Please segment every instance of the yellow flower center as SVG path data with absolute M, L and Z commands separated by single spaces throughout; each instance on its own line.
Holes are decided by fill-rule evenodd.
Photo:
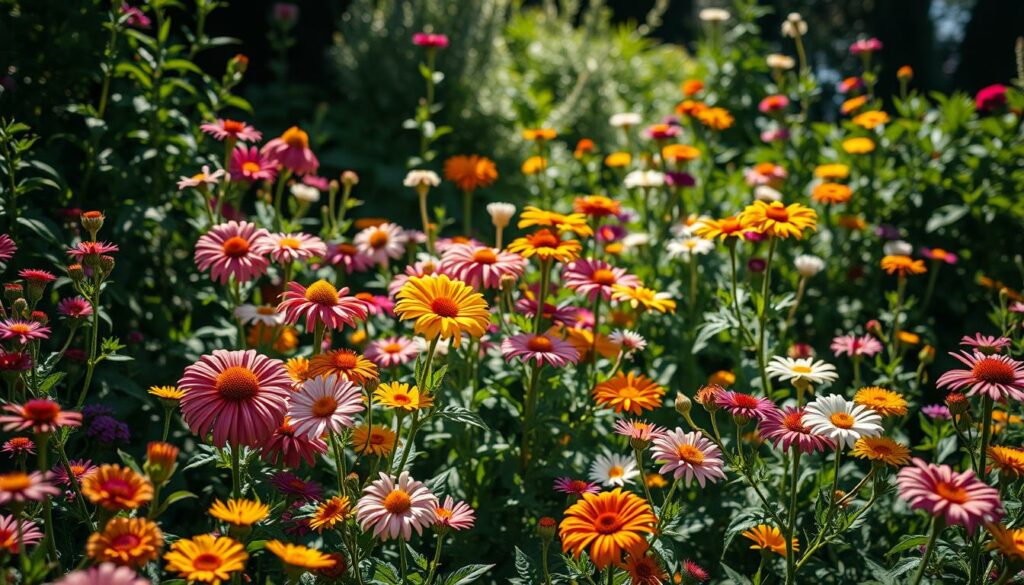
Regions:
M 382 504 L 387 511 L 392 514 L 403 514 L 411 508 L 411 498 L 406 492 L 400 489 L 393 489 L 385 498 Z
M 608 472 L 608 476 L 613 479 L 615 478 L 619 478 L 623 476 L 625 472 L 624 467 L 616 465 L 611 467 Z
M 312 406 L 311 411 L 314 416 L 321 418 L 329 416 L 335 413 L 338 405 L 337 400 L 332 396 L 324 396 L 317 399 Z
M 830 420 L 834 426 L 843 429 L 849 429 L 854 426 L 855 420 L 851 415 L 845 412 L 838 412 L 830 415 Z
M 224 399 L 234 401 L 242 401 L 256 396 L 259 391 L 259 379 L 251 370 L 243 366 L 233 366 L 224 370 L 217 376 L 214 386 L 217 393 Z
M 261 167 L 258 162 L 251 161 L 247 161 L 242 164 L 242 168 L 243 172 L 252 174 L 260 171 Z
M 325 280 L 321 279 L 309 286 L 305 293 L 306 300 L 322 305 L 333 306 L 338 303 L 338 292 L 335 287 Z
M 598 269 L 593 274 L 591 278 L 597 284 L 604 286 L 612 286 L 617 280 L 615 275 L 610 269 Z
M 802 365 L 796 365 L 791 368 L 792 372 L 802 374 L 807 374 L 812 372 L 812 368 L 808 366 Z
M 308 134 L 297 127 L 292 127 L 285 131 L 281 138 L 289 147 L 299 149 L 304 149 L 308 148 Z
M 272 306 L 261 306 L 256 309 L 257 314 L 262 315 L 272 315 L 276 314 L 276 308 Z
M 299 239 L 291 237 L 286 237 L 279 240 L 278 245 L 283 248 L 300 249 L 302 245 Z

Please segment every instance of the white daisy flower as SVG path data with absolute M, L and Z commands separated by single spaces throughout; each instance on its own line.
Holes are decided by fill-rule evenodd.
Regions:
M 731 16 L 730 12 L 724 9 L 718 8 L 705 8 L 699 12 L 698 16 L 701 21 L 715 23 L 724 22 L 729 20 Z
M 685 261 L 689 261 L 694 256 L 707 254 L 714 249 L 714 242 L 702 238 L 690 237 L 670 240 L 665 248 L 671 258 L 679 258 Z
M 781 54 L 774 53 L 767 55 L 766 60 L 767 65 L 774 69 L 789 70 L 795 68 L 795 60 L 791 57 Z
M 863 437 L 879 437 L 882 431 L 881 416 L 866 406 L 858 405 L 837 394 L 818 397 L 807 405 L 802 421 L 815 434 L 828 437 L 834 440 L 838 446 L 853 447 L 857 440 Z
M 426 170 L 410 170 L 407 174 L 403 181 L 403 185 L 410 188 L 427 187 L 437 187 L 441 181 L 440 177 L 434 171 Z
M 617 128 L 637 126 L 641 123 L 642 119 L 640 113 L 629 112 L 625 113 L 617 113 L 611 116 L 609 120 L 610 125 Z
M 514 204 L 503 202 L 495 202 L 487 204 L 486 209 L 491 218 L 493 225 L 497 228 L 503 228 L 508 226 L 517 209 Z
M 894 240 L 884 244 L 883 251 L 885 255 L 904 256 L 910 256 L 913 252 L 913 246 L 908 242 L 901 240 Z
M 665 178 L 664 174 L 658 171 L 648 170 L 634 170 L 627 175 L 624 179 L 624 186 L 628 188 L 634 188 L 641 187 L 646 188 L 664 186 Z
M 241 320 L 245 325 L 256 325 L 260 324 L 273 327 L 284 323 L 285 317 L 285 313 L 277 311 L 276 306 L 272 305 L 266 305 L 258 306 L 250 304 L 244 304 L 237 307 L 234 311 L 235 317 Z
M 628 356 L 635 352 L 644 350 L 647 345 L 645 338 L 637 332 L 623 329 L 612 332 L 609 336 L 609 341 L 619 346 L 624 354 Z
M 623 487 L 639 475 L 634 458 L 616 454 L 605 453 L 597 456 L 590 469 L 589 480 L 600 483 L 605 486 L 612 486 Z
M 754 198 L 757 200 L 764 201 L 769 203 L 783 200 L 782 199 L 782 194 L 777 190 L 767 185 L 760 185 L 754 188 Z
M 317 188 L 300 183 L 296 183 L 290 186 L 290 191 L 293 197 L 300 201 L 311 203 L 315 203 L 319 201 L 322 193 Z
M 639 247 L 648 245 L 650 241 L 650 237 L 647 233 L 639 232 L 634 232 L 626 235 L 621 241 L 622 244 L 625 250 L 633 250 Z
M 795 359 L 787 357 L 774 356 L 766 368 L 766 372 L 773 378 L 784 382 L 789 380 L 793 383 L 804 382 L 817 385 L 835 381 L 838 377 L 835 366 L 820 360 L 816 361 L 812 357 Z
M 806 278 L 810 278 L 822 271 L 825 267 L 825 263 L 823 259 L 813 255 L 803 254 L 798 256 L 794 260 L 794 266 L 801 277 Z

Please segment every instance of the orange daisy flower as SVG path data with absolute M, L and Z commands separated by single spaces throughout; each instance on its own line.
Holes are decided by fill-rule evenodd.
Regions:
M 715 130 L 724 130 L 730 128 L 735 122 L 734 118 L 726 109 L 718 107 L 713 107 L 702 110 L 696 114 L 697 119 L 703 124 L 708 127 Z
M 593 217 L 604 217 L 621 214 L 621 203 L 605 196 L 599 195 L 589 195 L 581 197 L 577 197 L 574 202 L 574 212 Z
M 309 362 L 307 378 L 314 378 L 333 375 L 360 385 L 364 385 L 368 382 L 379 380 L 379 374 L 377 366 L 360 354 L 348 349 L 338 349 L 325 352 L 313 357 Z
M 787 206 L 781 202 L 775 201 L 770 203 L 758 200 L 746 207 L 739 217 L 741 222 L 747 227 L 754 229 L 761 233 L 774 237 L 785 238 L 794 237 L 800 240 L 806 230 L 816 231 L 817 225 L 817 215 L 815 211 L 798 203 L 794 203 Z
M 674 163 L 688 162 L 697 159 L 700 155 L 700 150 L 690 145 L 682 144 L 671 144 L 663 147 L 661 151 L 661 155 L 664 160 Z
M 554 260 L 564 263 L 568 263 L 578 259 L 582 246 L 578 240 L 562 240 L 548 229 L 542 229 L 531 234 L 518 238 L 508 245 L 507 250 L 527 258 L 535 256 L 544 261 Z
M 902 277 L 909 275 L 915 275 L 927 272 L 927 268 L 923 260 L 914 259 L 908 256 L 902 255 L 889 255 L 882 258 L 881 262 L 881 266 L 886 273 L 890 275 L 896 274 Z
M 620 487 L 610 492 L 584 494 L 583 498 L 567 509 L 559 528 L 564 553 L 571 552 L 575 559 L 589 546 L 590 559 L 600 571 L 614 563 L 620 563 L 623 551 L 638 550 L 647 544 L 643 533 L 653 533 L 657 519 L 646 501 L 630 492 L 623 492 Z
M 868 130 L 872 130 L 881 125 L 888 123 L 890 119 L 889 115 L 884 111 L 870 110 L 857 115 L 851 121 L 856 125 Z
M 593 396 L 597 404 L 614 409 L 616 413 L 629 412 L 636 415 L 641 415 L 644 410 L 652 410 L 660 406 L 666 389 L 644 375 L 635 374 L 631 372 L 627 374 L 620 371 L 613 377 L 596 385 L 593 391 Z
M 589 237 L 593 235 L 593 229 L 588 225 L 586 215 L 581 212 L 570 214 L 563 214 L 551 211 L 543 210 L 535 206 L 526 206 L 522 212 L 517 227 L 521 229 L 537 226 L 557 228 L 558 233 L 571 232 L 580 237 Z
M 785 557 L 787 553 L 785 540 L 780 530 L 776 527 L 765 524 L 762 524 L 742 532 L 743 536 L 755 542 L 750 548 L 756 550 L 769 550 Z M 792 541 L 792 547 L 794 552 L 800 551 L 798 541 L 795 537 Z
M 604 164 L 610 168 L 622 168 L 628 166 L 632 160 L 631 154 L 627 152 L 614 152 L 607 155 L 604 160 Z
M 839 204 L 848 202 L 852 196 L 852 189 L 846 185 L 838 183 L 828 182 L 817 185 L 812 191 L 811 198 L 816 202 L 824 204 Z
M 344 496 L 335 496 L 319 504 L 309 521 L 309 527 L 321 533 L 325 529 L 333 529 L 337 523 L 344 521 L 347 517 L 351 508 L 351 503 L 349 498 Z
M 153 489 L 151 484 L 143 477 L 131 469 L 114 464 L 101 465 L 96 471 L 82 478 L 81 490 L 89 501 L 111 511 L 127 510 L 136 509 L 151 501 L 153 497 Z
M 714 219 L 702 219 L 696 223 L 693 232 L 698 236 L 710 240 L 718 238 L 722 240 L 738 239 L 742 237 L 743 233 L 746 229 L 738 217 L 734 216 L 716 220 Z
M 107 561 L 121 565 L 139 568 L 156 558 L 164 542 L 161 530 L 154 522 L 140 518 L 117 517 L 110 520 L 101 532 L 94 533 L 89 537 L 86 547 L 88 557 L 98 563 Z
M 454 183 L 462 191 L 472 192 L 482 187 L 487 187 L 494 183 L 498 176 L 497 170 L 494 161 L 486 157 L 475 155 L 456 155 L 447 159 L 444 164 L 444 174 L 446 179 Z

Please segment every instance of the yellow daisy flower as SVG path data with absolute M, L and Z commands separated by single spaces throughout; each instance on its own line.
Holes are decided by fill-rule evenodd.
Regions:
M 482 295 L 466 284 L 443 275 L 431 275 L 422 277 L 410 277 L 398 292 L 394 312 L 402 321 L 414 319 L 414 331 L 429 340 L 453 338 L 453 347 L 460 347 L 463 332 L 472 337 L 481 337 L 486 331 L 491 319 L 487 304 Z

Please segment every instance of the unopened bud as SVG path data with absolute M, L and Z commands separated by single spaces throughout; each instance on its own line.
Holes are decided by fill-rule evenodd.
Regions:
M 554 538 L 557 528 L 557 521 L 553 518 L 545 516 L 539 519 L 537 523 L 537 534 L 545 541 L 549 541 Z
M 9 303 L 13 303 L 16 300 L 24 297 L 24 290 L 22 284 L 18 283 L 8 283 L 4 285 L 4 297 Z
M 951 414 L 956 415 L 965 413 L 969 408 L 969 402 L 965 395 L 959 392 L 951 392 L 945 397 L 945 402 Z
M 348 187 L 353 187 L 359 183 L 359 177 L 355 171 L 347 170 L 342 172 L 340 177 L 342 184 Z
M 180 451 L 175 445 L 164 442 L 150 442 L 147 447 L 147 458 L 144 468 L 145 471 L 154 485 L 162 485 L 170 479 L 176 469 L 178 456 Z
M 688 417 L 692 409 L 692 400 L 683 393 L 677 393 L 674 402 L 674 407 L 677 413 L 684 417 Z
M 517 282 L 517 278 L 511 273 L 505 273 L 500 278 L 500 287 L 502 291 L 507 292 L 512 291 L 515 287 Z
M 28 312 L 28 304 L 25 298 L 19 298 L 12 302 L 12 311 L 15 316 L 25 316 Z
M 86 211 L 81 214 L 80 218 L 83 228 L 90 233 L 91 239 L 95 241 L 97 234 L 104 224 L 105 217 L 101 211 Z
M 919 361 L 923 364 L 930 364 L 934 361 L 935 355 L 935 348 L 930 345 L 924 345 L 918 354 Z
M 237 54 L 229 60 L 227 68 L 228 72 L 232 74 L 238 74 L 240 75 L 245 73 L 249 64 L 249 58 L 243 54 Z
M 30 320 L 40 323 L 42 325 L 46 325 L 49 321 L 49 317 L 45 312 L 41 311 L 33 311 L 30 315 Z
M 100 257 L 99 268 L 101 270 L 101 274 L 105 277 L 112 273 L 115 265 L 115 261 L 113 257 L 105 255 Z
M 67 272 L 70 279 L 77 282 L 84 280 L 85 276 L 84 270 L 81 264 L 74 263 L 67 267 Z
M 865 326 L 868 332 L 877 337 L 882 337 L 883 333 L 881 325 L 879 321 L 873 319 L 868 321 Z

